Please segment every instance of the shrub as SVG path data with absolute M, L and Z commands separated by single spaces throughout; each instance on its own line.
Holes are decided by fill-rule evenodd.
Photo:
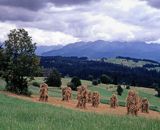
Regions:
M 92 81 L 93 79 L 93 75 L 89 75 L 88 78 L 88 80 Z
M 160 97 L 160 84 L 156 83 L 155 82 L 152 86 L 154 87 L 157 92 L 157 96 Z
M 100 77 L 101 83 L 105 84 L 113 82 L 112 81 L 110 77 L 104 74 Z
M 17 87 L 15 87 L 11 82 L 7 84 L 6 85 L 6 90 L 14 93 L 22 95 L 21 94 L 28 96 L 31 96 L 32 92 L 31 94 L 31 90 L 30 92 L 27 87 L 23 88 L 23 90 L 22 90 Z
M 31 76 L 30 78 L 30 82 L 31 81 L 35 79 L 34 76 Z
M 99 79 L 97 79 L 98 84 L 102 83 L 101 82 L 101 80 Z
M 46 82 L 49 86 L 60 87 L 62 83 L 61 81 L 61 77 L 59 72 L 55 69 L 52 70 L 52 71 L 46 79 Z
M 117 85 L 118 83 L 118 77 L 116 75 L 113 79 L 113 84 Z
M 68 82 L 67 85 L 67 87 L 73 88 L 73 83 L 72 82 Z
M 77 87 L 81 85 L 81 82 L 79 78 L 77 77 L 73 77 L 71 81 L 71 82 L 73 85 L 71 87 L 72 90 L 77 90 Z
M 98 84 L 98 80 L 94 80 L 92 81 L 92 85 L 93 85 L 97 86 Z
M 155 88 L 155 89 L 157 92 L 157 96 L 160 97 L 160 86 L 158 87 Z
M 127 84 L 126 89 L 130 89 L 130 86 L 128 85 Z
M 121 96 L 123 91 L 123 89 L 120 84 L 119 86 L 118 84 L 117 89 L 117 94 Z
M 40 83 L 36 82 L 33 82 L 32 85 L 38 87 L 40 86 Z

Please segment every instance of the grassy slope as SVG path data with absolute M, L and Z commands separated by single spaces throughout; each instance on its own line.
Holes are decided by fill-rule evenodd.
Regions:
M 4 89 L 6 84 L 5 81 L 0 78 L 0 90 L 3 90 Z
M 106 62 L 116 64 L 118 64 L 133 68 L 136 67 L 144 67 L 142 66 L 148 64 L 155 65 L 159 65 L 156 63 L 151 63 L 153 62 L 138 60 L 140 61 L 136 62 L 132 60 L 125 59 L 119 58 L 109 58 L 104 61 Z M 160 71 L 160 67 L 157 67 L 153 68 L 147 68 L 150 70 L 155 70 Z
M 109 85 L 101 84 L 97 86 L 92 86 L 91 82 L 90 81 L 82 80 L 82 84 L 87 85 L 89 86 L 89 90 L 94 91 L 98 91 L 100 93 L 101 97 L 101 102 L 105 104 L 109 102 L 109 98 L 111 97 L 112 93 L 115 93 L 116 91 L 116 87 L 113 85 Z M 141 97 L 145 97 L 149 99 L 150 105 L 150 109 L 155 110 L 160 112 L 160 98 L 153 96 L 156 94 L 155 90 L 151 89 L 143 88 L 133 88 L 136 89 Z M 55 88 L 51 87 L 53 88 L 49 88 L 49 96 L 57 97 L 61 97 L 61 89 L 54 87 Z M 124 89 L 122 96 L 118 96 L 119 101 L 119 105 L 124 106 L 125 106 L 125 101 L 128 91 L 129 90 Z M 39 94 L 39 88 L 31 85 L 33 83 L 30 83 L 30 87 L 29 87 L 33 94 Z M 67 85 L 67 83 L 72 79 L 68 78 L 63 78 L 62 81 L 62 85 L 63 87 Z M 37 77 L 33 82 L 35 81 L 40 83 L 43 82 L 43 78 L 39 77 Z M 1 86 L 4 86 L 5 82 L 4 81 L 0 79 L 0 90 L 1 89 L 5 88 Z M 74 90 L 73 92 L 73 96 L 75 99 L 76 95 L 76 93 Z
M 49 105 L 42 103 L 35 103 L 14 98 L 9 97 L 2 94 L 0 94 L 0 105 L 1 103 L 0 112 L 0 130 L 108 130 L 138 130 L 142 129 L 149 130 L 158 130 L 160 127 L 160 121 L 158 120 L 152 120 L 144 119 L 139 117 L 121 116 L 101 115 L 93 113 L 88 113 L 70 110 L 61 107 L 57 107 Z
M 132 60 L 123 59 L 119 58 L 110 58 L 105 61 L 107 62 L 116 64 L 120 64 L 130 67 L 142 67 L 143 65 L 150 64 L 156 65 L 158 64 L 147 61 L 143 61 L 139 60 L 140 61 L 136 62 Z
M 84 85 L 88 85 L 89 86 L 89 90 L 94 91 L 98 91 L 100 93 L 101 97 L 101 102 L 103 103 L 107 103 L 109 102 L 109 98 L 110 98 L 112 94 L 116 92 L 116 86 L 112 85 L 109 85 L 101 84 L 97 86 L 92 86 L 91 82 L 90 81 L 82 80 L 82 84 Z M 138 88 L 133 88 L 136 89 L 141 97 L 145 97 L 149 99 L 150 103 L 150 109 L 155 110 L 160 112 L 160 98 L 154 96 L 156 93 L 154 89 L 140 88 L 136 87 Z M 60 89 L 55 87 L 56 88 L 50 88 L 49 90 L 49 94 L 50 96 L 61 97 L 61 91 Z M 125 101 L 128 91 L 129 90 L 124 89 L 124 91 L 122 95 L 123 96 L 118 96 L 119 101 L 119 105 L 124 106 L 125 106 Z M 71 79 L 69 78 L 63 78 L 62 81 L 62 86 L 66 86 L 67 84 Z M 39 90 L 38 88 L 31 86 L 30 89 L 34 94 L 38 94 Z M 41 83 L 42 81 L 43 83 L 43 78 L 36 78 L 35 82 L 36 81 Z M 76 92 L 73 92 L 73 97 L 76 97 Z

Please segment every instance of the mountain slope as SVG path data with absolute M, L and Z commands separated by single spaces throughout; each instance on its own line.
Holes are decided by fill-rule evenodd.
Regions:
M 54 45 L 52 46 L 37 46 L 36 51 L 37 56 L 38 55 L 42 55 L 42 53 L 55 50 L 59 49 L 63 47 L 62 45 Z
M 100 41 L 90 42 L 79 42 L 67 45 L 60 49 L 56 50 L 49 51 L 42 54 L 44 56 L 74 56 L 83 57 L 94 58 L 98 58 L 107 57 L 105 58 L 120 56 L 137 58 L 150 59 L 158 61 L 160 61 L 160 45 L 158 44 L 147 44 L 143 42 L 110 42 L 99 40 Z

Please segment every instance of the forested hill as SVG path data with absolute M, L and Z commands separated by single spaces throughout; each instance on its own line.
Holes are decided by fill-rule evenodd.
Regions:
M 131 85 L 137 86 L 152 87 L 152 84 L 155 83 L 159 83 L 160 81 L 160 72 L 157 71 L 153 69 L 149 69 L 145 67 L 150 65 L 152 64 L 145 64 L 142 66 L 136 67 L 138 66 L 132 67 L 127 66 L 120 64 L 110 63 L 105 61 L 104 59 L 98 60 L 89 60 L 85 57 L 80 58 L 76 57 L 65 57 L 57 56 L 55 57 L 41 57 L 41 66 L 42 66 L 47 69 L 55 67 L 53 68 L 55 68 L 59 70 L 63 77 L 64 76 L 69 76 L 74 77 L 72 76 L 77 76 L 82 79 L 89 79 L 90 75 L 94 76 L 93 77 L 93 79 L 99 79 L 102 74 L 106 74 L 107 75 L 112 79 L 112 83 L 116 84 L 121 83 L 125 83 Z

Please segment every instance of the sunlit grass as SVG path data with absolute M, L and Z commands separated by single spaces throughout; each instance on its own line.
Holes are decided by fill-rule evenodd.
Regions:
M 42 103 L 35 103 L 18 99 L 6 96 L 2 94 L 0 94 L 0 105 L 1 103 L 0 112 L 0 130 L 142 130 L 140 129 L 149 130 L 158 130 L 160 127 L 160 121 L 158 120 L 145 119 L 140 117 L 121 116 L 117 116 L 113 115 L 113 116 L 105 114 L 102 115 L 93 113 L 76 111 L 63 108 L 64 107 L 57 107 Z
M 91 81 L 82 80 L 82 84 L 84 85 L 88 85 L 89 90 L 92 91 L 98 91 L 100 93 L 101 97 L 101 102 L 105 104 L 108 103 L 109 103 L 109 99 L 113 93 L 116 93 L 116 86 L 111 84 L 106 85 L 104 84 L 100 84 L 97 86 L 93 86 L 91 82 Z M 132 89 L 136 89 L 141 97 L 145 97 L 149 99 L 150 105 L 150 109 L 155 110 L 160 112 L 160 98 L 159 98 L 155 96 L 155 91 L 152 89 L 145 88 L 139 87 L 141 88 L 137 87 L 136 88 L 132 87 Z M 39 94 L 39 88 L 32 85 L 32 82 L 36 82 L 40 83 L 44 82 L 44 78 L 42 77 L 36 77 L 33 81 L 28 84 L 30 84 L 29 89 L 32 93 L 32 94 L 37 95 Z M 50 85 L 49 90 L 49 96 L 56 97 L 62 98 L 60 97 L 62 97 L 61 93 L 61 89 L 56 87 L 51 87 Z M 126 103 L 125 103 L 128 91 L 128 90 L 124 88 L 124 90 L 122 94 L 122 96 L 118 96 L 119 101 L 119 105 L 124 106 L 125 106 Z M 62 78 L 62 87 L 68 86 L 67 85 L 67 83 L 71 81 L 71 78 Z M 1 90 L 4 89 L 5 83 L 1 78 L 0 80 L 0 88 Z M 75 100 L 76 96 L 76 92 L 74 91 L 73 91 L 73 97 Z

